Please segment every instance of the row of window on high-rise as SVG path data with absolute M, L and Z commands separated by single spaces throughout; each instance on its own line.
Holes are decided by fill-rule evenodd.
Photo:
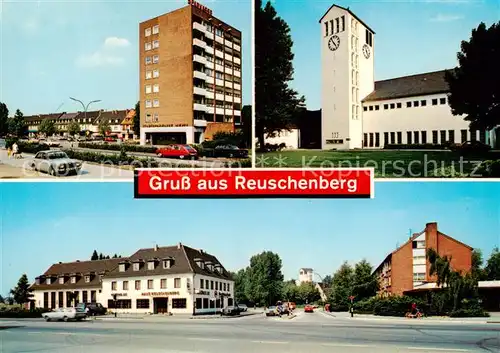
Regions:
M 152 35 L 159 34 L 159 25 L 154 25 L 156 26 L 150 27 L 145 29 L 145 37 L 148 37 Z
M 232 63 L 231 61 L 223 60 L 222 58 L 216 57 L 215 56 L 215 61 L 213 56 L 208 56 L 205 56 L 206 60 L 212 63 L 214 63 L 221 66 L 224 66 L 225 68 L 234 69 L 234 71 L 236 71 L 240 72 L 241 70 L 241 66 L 237 64 Z
M 227 74 L 214 70 L 207 68 L 205 68 L 205 74 L 210 77 L 214 77 L 219 80 L 224 80 L 227 82 L 233 82 L 237 84 L 241 84 L 241 78 L 236 76 L 234 76 Z
M 427 99 L 419 100 L 407 101 L 405 105 L 406 108 L 419 107 L 423 107 L 427 106 Z M 398 102 L 394 103 L 389 103 L 383 104 L 383 110 L 395 109 L 399 109 L 403 107 L 403 102 Z M 432 106 L 442 105 L 446 105 L 447 99 L 445 98 L 435 98 L 431 100 Z M 375 104 L 373 105 L 364 105 L 363 109 L 366 113 L 366 111 L 376 111 L 380 110 L 380 105 Z
M 154 40 L 151 42 L 146 42 L 145 45 L 145 51 L 147 51 L 159 48 L 159 40 Z
M 430 143 L 435 144 L 458 143 L 457 138 L 455 134 L 455 130 L 432 130 L 429 137 L 428 135 L 428 131 L 406 131 L 405 133 L 401 131 L 378 133 L 380 132 L 370 133 L 364 133 L 363 146 L 366 147 L 380 147 L 391 144 L 405 144 L 412 145 L 425 144 Z M 486 135 L 485 131 L 470 131 L 463 128 L 460 132 L 460 142 L 463 143 L 469 141 L 469 140 L 474 141 L 479 137 L 479 141 L 485 143 L 486 141 Z M 383 135 L 383 144 L 381 144 L 381 138 Z

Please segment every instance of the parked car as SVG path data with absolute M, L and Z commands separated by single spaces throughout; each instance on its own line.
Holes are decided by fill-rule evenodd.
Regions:
M 467 141 L 461 144 L 450 146 L 450 150 L 457 152 L 461 154 L 482 153 L 490 152 L 491 148 L 489 145 L 479 141 Z
M 248 309 L 247 305 L 243 304 L 237 304 L 237 306 L 240 310 L 242 312 L 246 312 Z
M 80 321 L 86 318 L 86 314 L 84 309 L 80 308 L 59 308 L 52 311 L 43 313 L 42 316 L 46 321 L 66 321 L 73 320 Z
M 59 147 L 60 145 L 60 143 L 56 141 L 52 140 L 46 140 L 44 143 L 48 145 L 50 147 Z
M 248 150 L 244 149 L 241 149 L 234 145 L 219 145 L 215 147 L 214 152 L 214 157 L 218 157 L 239 158 L 247 158 L 248 156 Z
M 79 303 L 76 308 L 82 308 L 86 312 L 88 316 L 92 316 L 105 315 L 107 311 L 107 308 L 101 305 L 103 304 L 100 303 Z
M 240 314 L 240 310 L 238 306 L 228 306 L 222 309 L 222 315 L 229 316 L 233 316 L 238 315 Z
M 312 305 L 306 305 L 304 308 L 304 312 L 307 313 L 313 313 L 314 311 L 314 309 Z
M 267 307 L 264 312 L 266 316 L 278 316 L 278 311 L 276 306 L 269 306 L 271 307 Z
M 171 158 L 190 159 L 198 159 L 198 153 L 196 149 L 189 145 L 185 144 L 173 144 L 163 147 L 156 149 L 156 155 L 159 157 Z
M 48 173 L 53 176 L 57 176 L 73 174 L 78 174 L 82 166 L 82 163 L 78 161 L 69 158 L 65 152 L 58 150 L 49 150 L 47 151 L 41 151 L 37 153 L 31 162 L 30 165 L 32 169 L 37 171 L 44 172 Z

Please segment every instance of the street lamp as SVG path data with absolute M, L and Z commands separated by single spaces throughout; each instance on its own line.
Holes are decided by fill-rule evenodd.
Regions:
M 81 104 L 84 110 L 83 112 L 84 112 L 85 123 L 86 123 L 87 113 L 88 107 L 93 103 L 97 103 L 102 101 L 100 100 L 94 100 L 87 103 L 89 104 L 86 105 L 80 100 L 77 99 L 72 97 L 68 97 L 72 100 L 77 102 Z

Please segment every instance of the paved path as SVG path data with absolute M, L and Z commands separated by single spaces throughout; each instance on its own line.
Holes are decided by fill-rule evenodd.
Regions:
M 399 324 L 367 323 L 346 319 L 340 319 L 318 313 L 308 314 L 299 311 L 295 319 L 266 318 L 263 314 L 227 320 L 185 320 L 165 318 L 156 322 L 118 321 L 94 321 L 71 323 L 46 322 L 34 320 L 0 321 L 0 326 L 17 325 L 22 327 L 0 330 L 1 353 L 34 352 L 49 352 L 72 353 L 76 352 L 152 352 L 193 352 L 204 353 L 255 352 L 291 353 L 316 352 L 322 353 L 331 352 L 389 353 L 396 352 L 494 352 L 500 351 L 500 325 L 452 325 L 432 323 L 424 327 L 408 324 Z

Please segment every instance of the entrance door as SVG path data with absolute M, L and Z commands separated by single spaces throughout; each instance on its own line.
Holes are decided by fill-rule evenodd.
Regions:
M 164 314 L 168 312 L 168 298 L 155 298 L 153 299 L 154 307 L 154 314 Z

